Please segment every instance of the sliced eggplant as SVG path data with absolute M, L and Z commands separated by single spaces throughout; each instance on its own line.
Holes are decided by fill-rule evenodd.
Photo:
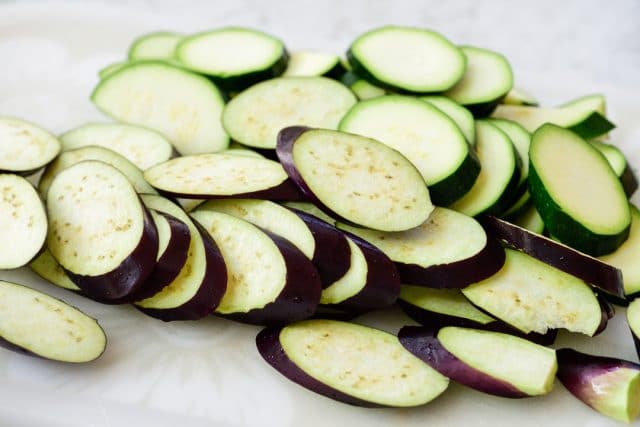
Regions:
M 638 188 L 638 180 L 624 155 L 620 149 L 613 145 L 604 143 L 600 141 L 590 141 L 593 146 L 605 156 L 611 167 L 619 178 L 625 192 L 628 197 L 632 196 Z
M 481 225 L 472 218 L 449 209 L 436 207 L 427 221 L 417 227 L 403 232 L 382 232 L 339 223 L 338 227 L 364 239 L 384 252 L 396 265 L 403 283 L 438 288 L 461 288 L 489 277 L 498 272 L 504 263 L 504 252 L 497 240 L 487 236 Z
M 218 245 L 225 261 L 228 273 L 227 289 L 215 313 L 221 316 L 247 323 L 265 325 L 281 325 L 313 316 L 320 299 L 321 285 L 318 274 L 310 260 L 289 241 L 279 236 L 262 230 L 248 222 L 236 217 L 219 212 L 199 210 L 191 214 L 207 231 Z
M 496 107 L 513 87 L 513 74 L 510 64 L 503 55 L 489 50 L 470 46 L 464 46 L 460 48 L 466 58 L 466 69 L 461 81 L 443 94 L 452 100 L 465 107 L 476 117 L 485 117 L 491 114 Z
M 141 195 L 143 201 L 147 207 L 172 216 L 187 225 L 190 235 L 190 241 L 187 259 L 176 278 L 159 292 L 149 298 L 136 302 L 137 308 L 149 315 L 165 321 L 182 320 L 196 320 L 204 317 L 214 312 L 226 290 L 227 276 L 227 270 L 221 253 L 216 244 L 199 224 L 193 222 L 187 214 L 177 205 L 162 197 L 154 195 Z
M 506 248 L 506 261 L 502 269 L 492 277 L 461 290 L 473 304 L 486 312 L 525 333 L 534 332 L 544 334 L 550 329 L 564 329 L 593 336 L 601 325 L 602 311 L 596 295 L 586 283 L 575 277 L 548 265 L 524 253 Z
M 383 26 L 369 31 L 359 36 L 351 45 L 347 53 L 347 57 L 354 73 L 361 76 L 373 84 L 395 91 L 423 94 L 441 92 L 451 88 L 463 77 L 466 66 L 465 56 L 460 50 L 440 34 L 426 29 L 396 26 Z
M 493 217 L 484 217 L 482 223 L 492 235 L 513 248 L 520 250 L 541 261 L 567 273 L 579 278 L 605 292 L 623 299 L 623 278 L 620 270 L 597 259 L 577 251 L 567 246 L 548 238 L 525 229 L 521 226 Z
M 314 51 L 297 51 L 290 54 L 286 70 L 284 71 L 283 76 L 302 77 L 314 77 L 321 76 L 338 79 L 346 72 L 346 70 L 339 56 L 334 54 Z
M 45 166 L 57 156 L 61 149 L 59 141 L 47 131 L 33 124 L 20 119 L 0 116 L 0 172 L 14 173 L 22 175 L 30 175 Z
M 530 94 L 524 90 L 516 87 L 513 87 L 507 94 L 503 99 L 501 103 L 507 105 L 515 105 L 534 106 L 538 106 L 539 103 L 537 99 Z
M 288 379 L 314 392 L 351 405 L 374 407 L 384 406 L 397 407 L 411 407 L 426 404 L 444 392 L 449 384 L 448 379 L 422 362 L 402 347 L 396 336 L 379 330 L 350 323 L 328 320 L 307 320 L 276 329 L 271 328 L 261 331 L 256 338 L 257 347 L 264 360 Z
M 146 169 L 156 164 L 169 160 L 173 152 L 172 146 L 164 136 L 152 130 L 132 125 L 109 123 L 88 123 L 65 133 L 60 136 L 63 152 L 86 146 L 99 146 L 107 148 L 123 156 L 142 170 Z
M 404 347 L 440 373 L 457 382 L 486 393 L 509 398 L 520 398 L 547 394 L 551 391 L 558 366 L 554 350 L 512 335 L 489 331 L 452 326 L 436 329 L 429 327 L 416 327 L 406 326 L 399 331 L 399 339 Z
M 123 156 L 107 148 L 96 146 L 87 146 L 61 153 L 51 164 L 49 164 L 41 176 L 38 185 L 38 190 L 42 198 L 46 200 L 49 188 L 54 178 L 62 171 L 80 162 L 90 160 L 94 160 L 106 163 L 114 167 L 124 174 L 138 193 L 156 194 L 156 190 L 145 180 L 141 170 Z
M 149 276 L 155 265 L 158 242 L 157 231 L 147 211 L 127 178 L 114 167 L 100 161 L 85 161 L 76 164 L 59 173 L 52 181 L 48 191 L 47 206 L 49 225 L 47 240 L 48 247 L 54 257 L 84 294 L 99 301 L 110 302 L 124 302 L 135 293 Z
M 282 204 L 287 207 L 299 211 L 303 212 L 319 219 L 331 225 L 335 225 L 336 220 L 327 215 L 326 213 L 313 204 L 308 202 L 298 201 L 290 201 L 288 202 L 283 202 Z
M 172 32 L 162 32 L 145 34 L 137 38 L 131 45 L 128 52 L 128 58 L 130 61 L 139 60 L 170 60 L 174 58 L 176 45 L 185 37 L 180 34 Z
M 619 421 L 631 423 L 640 415 L 640 365 L 625 360 L 582 353 L 568 348 L 556 350 L 559 367 L 557 377 L 567 390 L 584 403 L 604 415 Z
M 226 27 L 185 37 L 176 47 L 175 56 L 182 65 L 191 70 L 205 75 L 226 91 L 239 91 L 264 80 L 279 76 L 285 71 L 288 61 L 288 55 L 281 40 L 262 32 L 240 27 Z
M 154 187 L 163 193 L 171 196 L 200 199 L 205 198 L 223 198 L 227 197 L 242 198 L 264 198 L 272 200 L 298 200 L 301 196 L 298 190 L 288 177 L 281 165 L 276 162 L 265 159 L 225 154 L 201 154 L 197 155 L 179 157 L 153 167 L 144 172 L 145 179 Z
M 215 85 L 208 79 L 164 62 L 144 61 L 130 63 L 110 75 L 99 83 L 91 95 L 91 99 L 100 110 L 116 120 L 153 129 L 165 135 L 180 154 L 185 155 L 219 151 L 228 147 L 229 139 L 222 126 L 220 119 L 224 105 L 223 97 Z
M 471 146 L 475 146 L 475 123 L 474 118 L 470 111 L 465 108 L 454 101 L 444 96 L 432 96 L 422 96 L 420 99 L 427 102 L 441 111 L 451 118 L 459 128 L 467 141 Z
M 0 280 L 0 346 L 25 354 L 61 362 L 74 363 L 84 363 L 100 358 L 106 347 L 107 341 L 106 335 L 96 320 L 62 301 L 28 287 Z
M 534 133 L 531 141 L 529 187 L 531 197 L 550 234 L 572 247 L 593 256 L 605 255 L 614 251 L 627 239 L 631 221 L 631 215 L 626 195 L 619 180 L 602 154 L 590 144 L 572 132 L 552 124 L 545 124 Z
M 206 201 L 206 199 L 192 199 L 178 198 L 177 201 L 184 211 L 188 213 L 194 210 Z
M 397 95 L 388 95 L 360 102 L 350 109 L 340 123 L 339 130 L 368 137 L 379 141 L 404 155 L 418 170 L 429 187 L 429 192 L 434 203 L 441 206 L 446 206 L 456 201 L 470 190 L 480 172 L 480 164 L 457 124 L 440 110 L 430 104 L 412 97 Z
M 461 198 L 451 205 L 451 208 L 471 216 L 500 213 L 508 209 L 518 196 L 517 191 L 520 180 L 520 164 L 513 144 L 506 133 L 487 121 L 476 121 L 476 151 L 482 168 L 472 188 Z
M 225 109 L 222 119 L 225 129 L 234 140 L 251 147 L 267 149 L 275 149 L 277 142 L 278 131 L 288 126 L 301 125 L 326 129 L 336 129 L 343 116 L 356 102 L 356 97 L 348 88 L 336 81 L 322 77 L 284 77 L 266 81 L 253 86 L 232 99 Z
M 47 218 L 44 207 L 35 189 L 26 179 L 16 175 L 6 174 L 0 174 L 0 240 L 5 243 L 0 246 L 0 269 L 13 269 L 21 267 L 33 260 L 43 247 L 47 234 Z
M 626 312 L 627 322 L 632 334 L 635 347 L 639 357 L 640 357 L 640 299 L 634 299 L 629 305 Z
M 342 132 L 301 127 L 292 127 L 281 130 L 278 139 L 277 154 L 284 168 L 308 200 L 336 219 L 383 231 L 403 231 L 418 226 L 426 220 L 434 209 L 429 196 L 429 192 L 419 171 L 400 153 L 375 140 Z
M 54 259 L 49 250 L 46 248 L 28 265 L 32 270 L 41 277 L 51 283 L 59 287 L 73 291 L 80 292 L 80 288 L 74 283 L 73 283 L 60 264 Z

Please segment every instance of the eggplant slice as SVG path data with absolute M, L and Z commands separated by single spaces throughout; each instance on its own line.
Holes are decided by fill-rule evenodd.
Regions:
M 0 116 L 0 172 L 13 173 L 21 175 L 30 175 L 45 166 L 57 156 L 61 149 L 60 142 L 49 132 L 33 124 L 20 119 Z

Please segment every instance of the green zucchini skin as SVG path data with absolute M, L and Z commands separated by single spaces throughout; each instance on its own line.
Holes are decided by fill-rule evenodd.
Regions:
M 493 100 L 488 102 L 474 104 L 464 105 L 465 108 L 469 110 L 476 119 L 488 117 L 491 115 L 498 105 L 502 103 L 506 95 Z
M 205 74 L 201 74 L 210 80 L 223 91 L 228 94 L 237 93 L 259 82 L 281 76 L 288 66 L 289 54 L 284 48 L 282 54 L 274 64 L 266 68 L 242 75 L 230 76 L 222 78 Z M 191 71 L 197 73 L 197 71 Z
M 634 172 L 631 168 L 628 163 L 627 164 L 623 172 L 619 177 L 623 188 L 628 198 L 631 198 L 638 188 L 639 186 L 638 180 Z
M 429 186 L 430 195 L 434 203 L 440 206 L 449 206 L 469 191 L 472 187 L 480 172 L 481 167 L 475 151 L 470 149 L 466 157 L 455 172 L 438 182 Z
M 597 111 L 593 111 L 588 117 L 572 126 L 567 128 L 582 137 L 583 139 L 588 140 L 605 134 L 616 127 L 615 125 L 609 121 L 606 117 Z

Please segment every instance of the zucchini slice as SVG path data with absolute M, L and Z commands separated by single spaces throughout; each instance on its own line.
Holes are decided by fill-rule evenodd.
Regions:
M 169 160 L 173 153 L 173 148 L 167 139 L 162 135 L 152 130 L 132 125 L 108 123 L 88 123 L 69 131 L 60 136 L 63 152 L 87 146 L 99 146 L 110 149 L 123 156 L 142 170 L 146 169 L 156 164 Z
M 465 56 L 458 48 L 440 34 L 429 30 L 408 27 L 392 26 L 385 26 L 367 32 L 359 36 L 351 45 L 347 53 L 347 57 L 354 73 L 374 84 L 395 91 L 401 91 L 420 94 L 426 94 L 444 91 L 452 87 L 463 77 L 466 66 Z
M 34 259 L 44 245 L 47 234 L 47 218 L 44 207 L 36 191 L 29 181 L 17 175 L 5 174 L 0 174 L 0 238 L 4 243 L 0 248 L 0 269 L 14 269 L 24 266 Z
M 520 181 L 519 181 L 518 186 L 526 189 L 529 170 L 529 150 L 531 142 L 531 134 L 525 130 L 522 126 L 515 122 L 502 119 L 491 119 L 490 122 L 504 132 L 510 139 L 521 161 Z
M 613 170 L 620 180 L 626 195 L 630 198 L 638 188 L 638 180 L 622 152 L 618 147 L 598 141 L 590 141 L 593 146 L 604 155 Z
M 183 35 L 172 32 L 154 32 L 138 37 L 131 45 L 128 52 L 128 58 L 130 61 L 139 60 L 168 60 L 174 58 L 175 50 L 178 43 L 183 39 Z
M 33 124 L 20 119 L 0 116 L 0 172 L 14 173 L 26 176 L 32 174 L 48 164 L 57 156 L 61 149 L 59 140 L 47 131 Z
M 284 71 L 283 76 L 302 77 L 323 76 L 338 80 L 346 71 L 339 56 L 334 54 L 314 51 L 298 51 L 290 54 L 286 70 Z
M 516 250 L 506 249 L 506 260 L 502 269 L 492 277 L 463 289 L 463 294 L 475 305 L 489 314 L 526 333 L 533 332 L 544 334 L 550 329 L 564 329 L 593 336 L 601 325 L 602 311 L 596 295 L 586 283 L 577 278 Z
M 99 109 L 109 116 L 119 121 L 154 129 L 166 136 L 180 154 L 185 155 L 219 151 L 228 147 L 229 139 L 222 126 L 220 118 L 224 107 L 224 100 L 218 88 L 207 78 L 163 62 L 144 61 L 131 63 L 112 73 L 98 84 L 91 95 L 91 99 Z
M 287 67 L 288 55 L 282 41 L 265 33 L 245 28 L 233 27 L 228 27 L 185 37 L 176 47 L 175 56 L 182 65 L 191 70 L 207 76 L 226 91 L 240 91 L 256 83 L 281 75 Z
M 115 62 L 107 65 L 102 68 L 98 71 L 98 76 L 100 79 L 104 79 L 110 75 L 123 68 L 130 63 L 127 61 L 118 61 L 120 62 Z
M 533 134 L 530 150 L 530 169 L 529 184 L 531 197 L 550 234 L 564 243 L 581 251 L 594 256 L 604 255 L 615 251 L 628 237 L 631 220 L 630 210 L 626 195 L 618 178 L 610 167 L 605 157 L 591 145 L 572 132 L 552 124 L 545 124 Z
M 290 127 L 282 130 L 279 135 L 277 153 L 282 165 L 307 198 L 328 214 L 338 219 L 382 231 L 404 231 L 422 224 L 429 216 L 434 208 L 430 200 L 428 189 L 422 177 L 413 164 L 398 152 L 375 140 L 347 133 L 329 130 L 300 127 Z
M 399 95 L 388 95 L 360 102 L 350 109 L 340 123 L 339 130 L 372 138 L 396 150 L 409 159 L 422 175 L 429 188 L 430 195 L 435 204 L 443 206 L 450 205 L 469 191 L 480 173 L 480 166 L 472 150 L 459 128 L 452 119 L 435 107 L 418 99 Z
M 359 100 L 366 100 L 387 94 L 386 90 L 372 84 L 356 75 L 352 71 L 348 71 L 341 77 L 340 81 L 352 91 L 356 95 Z
M 26 354 L 61 362 L 74 363 L 83 363 L 92 361 L 100 357 L 106 348 L 107 340 L 105 333 L 95 319 L 62 301 L 28 287 L 0 280 L 0 342 L 0 346 Z
M 288 379 L 314 392 L 339 401 L 358 406 L 372 406 L 411 407 L 426 404 L 444 392 L 450 381 L 403 348 L 396 336 L 370 327 L 330 320 L 307 320 L 278 329 L 266 329 L 260 332 L 256 338 L 257 347 L 264 360 Z
M 476 149 L 481 168 L 479 175 L 470 191 L 449 207 L 470 216 L 477 216 L 483 214 L 497 214 L 507 210 L 514 201 L 520 180 L 520 165 L 514 145 L 506 134 L 488 121 L 476 121 Z
M 301 125 L 326 129 L 337 129 L 339 122 L 345 114 L 357 101 L 355 95 L 345 86 L 334 80 L 323 77 L 283 77 L 256 84 L 232 99 L 224 110 L 222 121 L 226 130 L 234 140 L 251 147 L 272 149 L 276 147 L 278 131 L 292 125 Z
M 496 107 L 513 87 L 513 75 L 510 64 L 502 54 L 485 49 L 463 45 L 460 49 L 466 57 L 466 71 L 461 80 L 454 86 L 443 94 L 467 108 L 476 117 L 485 117 L 491 114 Z
M 538 100 L 526 91 L 517 87 L 513 87 L 507 94 L 503 99 L 501 103 L 507 105 L 516 105 L 533 106 L 537 107 L 539 104 Z
M 496 240 L 487 236 L 481 225 L 472 218 L 449 209 L 436 207 L 427 221 L 415 228 L 401 232 L 382 232 L 338 223 L 338 227 L 364 239 L 380 249 L 396 264 L 403 283 L 436 288 L 460 288 L 489 277 L 499 271 L 504 262 L 504 252 Z
M 475 146 L 475 123 L 474 118 L 470 111 L 445 96 L 432 96 L 422 96 L 420 99 L 427 102 L 441 111 L 451 118 L 459 128 L 467 141 L 471 146 Z
M 524 212 L 514 218 L 513 221 L 514 224 L 527 230 L 540 235 L 544 233 L 545 225 L 542 219 L 535 206 L 529 206 Z
M 631 302 L 627 308 L 626 316 L 628 325 L 633 337 L 633 339 L 637 353 L 640 357 L 640 299 L 636 299 Z

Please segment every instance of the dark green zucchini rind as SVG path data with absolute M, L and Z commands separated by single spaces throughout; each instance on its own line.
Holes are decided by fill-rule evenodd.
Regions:
M 475 182 L 480 172 L 480 163 L 474 150 L 469 150 L 468 154 L 455 172 L 438 182 L 429 186 L 430 196 L 435 204 L 441 206 L 449 206 L 468 192 Z

